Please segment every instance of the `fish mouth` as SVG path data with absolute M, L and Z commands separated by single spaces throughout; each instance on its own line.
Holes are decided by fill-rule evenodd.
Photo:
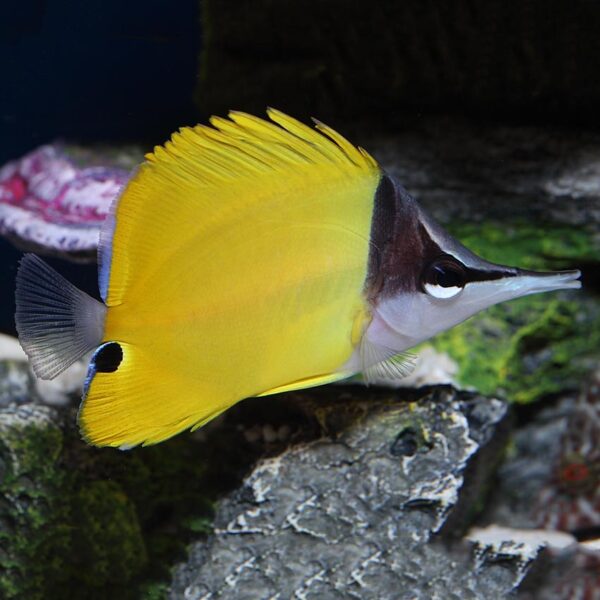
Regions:
M 580 289 L 582 284 L 580 278 L 582 273 L 578 270 L 570 270 L 550 272 L 539 272 L 520 269 L 516 269 L 518 278 L 530 289 L 529 293 L 538 293 L 566 289 Z

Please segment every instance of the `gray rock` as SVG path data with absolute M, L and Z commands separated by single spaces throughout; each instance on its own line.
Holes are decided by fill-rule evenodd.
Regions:
M 599 476 L 600 452 L 598 444 L 600 437 L 600 370 L 596 369 L 577 395 L 564 395 L 544 409 L 539 411 L 523 426 L 515 432 L 510 452 L 497 473 L 495 491 L 482 518 L 484 522 L 513 527 L 542 528 L 549 534 L 568 531 L 575 543 L 565 548 L 547 548 L 528 575 L 523 588 L 523 598 L 539 600 L 556 600 L 578 598 L 600 599 L 600 493 Z
M 35 396 L 35 379 L 27 363 L 22 361 L 6 360 L 0 360 L 0 407 L 5 407 L 11 404 L 23 404 L 31 401 L 32 395 Z
M 372 153 L 389 173 L 396 175 L 406 188 L 441 222 L 459 220 L 468 222 L 497 220 L 511 222 L 534 219 L 538 221 L 583 226 L 600 235 L 600 138 L 599 134 L 486 124 L 440 117 L 408 122 L 400 131 L 360 139 L 360 143 Z
M 32 402 L 39 402 L 54 406 L 68 405 L 71 400 L 81 397 L 82 387 L 87 369 L 87 362 L 85 358 L 73 364 L 52 380 L 43 380 L 35 375 L 17 339 L 11 336 L 0 334 L 0 408 L 9 406 L 13 404 L 22 404 Z
M 535 414 L 533 418 L 515 432 L 510 452 L 497 473 L 497 493 L 487 507 L 485 518 L 486 522 L 515 527 L 535 527 L 568 532 L 575 534 L 600 528 L 600 475 L 598 468 L 600 461 L 600 369 L 598 369 L 583 383 L 579 394 L 565 394 Z
M 351 404 L 341 389 L 333 400 L 322 399 L 314 406 L 325 435 L 290 447 L 281 454 L 260 462 L 237 491 L 222 501 L 217 508 L 214 534 L 191 548 L 189 561 L 176 569 L 170 597 L 194 600 L 213 598 L 257 599 L 276 598 L 379 598 L 502 598 L 518 587 L 536 553 L 523 554 L 518 549 L 500 553 L 452 542 L 473 510 L 484 481 L 477 457 L 486 453 L 484 470 L 489 477 L 491 454 L 497 458 L 506 438 L 507 405 L 499 400 L 458 393 L 450 388 L 434 388 L 432 392 L 418 394 L 409 402 L 399 402 L 393 393 L 373 394 L 363 402 Z

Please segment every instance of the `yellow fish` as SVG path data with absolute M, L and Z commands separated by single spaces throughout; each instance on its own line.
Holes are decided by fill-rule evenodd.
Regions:
M 22 259 L 17 276 L 16 320 L 20 341 L 39 377 L 52 378 L 93 349 L 79 415 L 82 434 L 90 444 L 125 448 L 162 441 L 186 429 L 199 427 L 242 399 L 332 382 L 359 372 L 400 375 L 404 368 L 398 354 L 492 304 L 534 292 L 579 287 L 578 271 L 538 274 L 487 262 L 470 252 L 429 217 L 395 179 L 385 174 L 369 154 L 320 122 L 311 128 L 276 110 L 268 110 L 269 121 L 232 111 L 228 119 L 213 117 L 210 125 L 182 129 L 148 156 L 116 202 L 102 232 L 99 247 L 99 285 L 103 304 L 80 291 L 31 253 Z

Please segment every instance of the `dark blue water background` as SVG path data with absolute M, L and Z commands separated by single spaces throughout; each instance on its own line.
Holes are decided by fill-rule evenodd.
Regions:
M 201 24 L 198 0 L 64 0 L 0 0 L 0 164 L 19 157 L 39 145 L 60 139 L 88 144 L 100 142 L 139 142 L 150 147 L 162 142 L 177 128 L 197 121 L 192 98 L 196 83 Z M 14 332 L 14 279 L 20 252 L 4 240 L 0 240 L 0 332 Z M 97 295 L 95 266 L 84 267 L 55 260 L 50 262 L 75 283 Z

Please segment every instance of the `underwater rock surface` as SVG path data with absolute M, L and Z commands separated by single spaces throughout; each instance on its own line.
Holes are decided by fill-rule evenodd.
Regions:
M 461 542 L 461 538 L 485 504 L 496 466 L 501 462 L 511 428 L 507 403 L 443 386 L 420 390 L 366 389 L 360 386 L 328 386 L 321 388 L 243 402 L 204 429 L 155 446 L 123 452 L 90 448 L 78 438 L 74 410 L 27 403 L 0 409 L 0 598 L 105 598 L 108 592 L 116 598 L 265 598 L 265 590 L 282 590 L 282 597 L 330 598 L 387 598 L 390 590 L 405 589 L 407 598 L 505 598 L 516 590 L 548 589 L 548 595 L 527 597 L 570 598 L 556 593 L 556 589 L 579 589 L 597 575 L 598 553 L 590 549 L 567 548 L 551 557 L 540 546 L 523 545 L 518 538 L 498 544 Z M 495 486 L 491 497 L 506 499 L 523 488 L 523 502 L 532 491 L 517 480 L 513 490 Z M 582 573 L 584 578 L 555 577 L 549 582 L 534 576 L 550 564 L 559 573 Z M 169 566 L 183 559 L 185 544 L 193 540 L 187 562 L 177 565 L 169 591 L 166 586 Z M 521 519 L 523 527 L 532 527 L 530 517 Z M 214 504 L 217 515 L 213 524 L 210 507 Z
M 101 452 L 84 444 L 75 428 L 76 411 L 67 407 L 56 408 L 30 402 L 19 404 L 13 402 L 7 407 L 0 407 L 0 599 L 45 600 L 51 598 L 101 600 L 110 596 L 120 600 L 157 599 L 163 597 L 170 564 L 183 555 L 185 545 L 193 531 L 196 535 L 210 527 L 210 502 L 220 485 L 229 480 L 239 467 L 240 456 L 231 456 L 213 438 L 204 445 L 192 436 L 181 437 L 157 448 L 128 452 Z M 227 463 L 220 470 L 221 483 L 216 485 L 210 471 L 213 451 Z M 220 439 L 233 448 L 232 429 L 225 426 L 220 429 Z M 237 450 L 246 461 L 250 453 L 237 434 Z
M 495 493 L 483 516 L 484 522 L 516 527 L 538 527 L 550 532 L 566 532 L 580 542 L 563 549 L 551 549 L 543 556 L 546 567 L 541 575 L 534 577 L 535 592 L 526 597 L 543 599 L 600 598 L 600 367 L 583 382 L 579 393 L 565 394 L 550 406 L 542 409 L 525 425 L 516 431 L 505 460 L 497 472 Z
M 396 398 L 393 393 L 371 392 L 363 402 L 352 402 L 350 391 L 339 392 L 336 398 L 321 393 L 320 403 L 310 401 L 326 436 L 295 446 L 258 464 L 239 489 L 218 504 L 214 535 L 192 546 L 188 562 L 177 569 L 169 598 L 195 600 L 214 598 L 250 599 L 269 598 L 389 598 L 393 589 L 403 598 L 502 598 L 518 587 L 536 553 L 525 554 L 517 549 L 511 559 L 451 541 L 461 532 L 477 503 L 493 464 L 497 461 L 507 437 L 507 405 L 499 400 L 459 393 L 445 386 L 426 393 L 412 393 Z
M 74 398 L 80 399 L 87 369 L 87 362 L 83 360 L 78 361 L 69 367 L 62 373 L 52 380 L 44 380 L 36 376 L 31 367 L 26 356 L 17 339 L 0 333 L 0 408 L 10 406 L 35 402 L 55 406 L 66 405 Z
M 574 532 L 600 527 L 600 369 L 583 382 L 580 393 L 565 394 L 549 406 L 540 410 L 531 421 L 524 425 L 515 433 L 512 448 L 498 472 L 498 496 L 489 509 L 487 519 L 496 523 L 520 527 L 532 524 L 547 529 Z
M 531 126 L 508 126 L 442 117 L 403 122 L 394 133 L 368 133 L 360 138 L 360 144 L 367 148 L 389 173 L 398 177 L 403 184 L 436 219 L 445 224 L 458 221 L 486 225 L 490 222 L 530 224 L 533 228 L 546 225 L 577 226 L 579 233 L 587 231 L 598 236 L 600 229 L 600 133 L 587 131 L 571 131 Z

